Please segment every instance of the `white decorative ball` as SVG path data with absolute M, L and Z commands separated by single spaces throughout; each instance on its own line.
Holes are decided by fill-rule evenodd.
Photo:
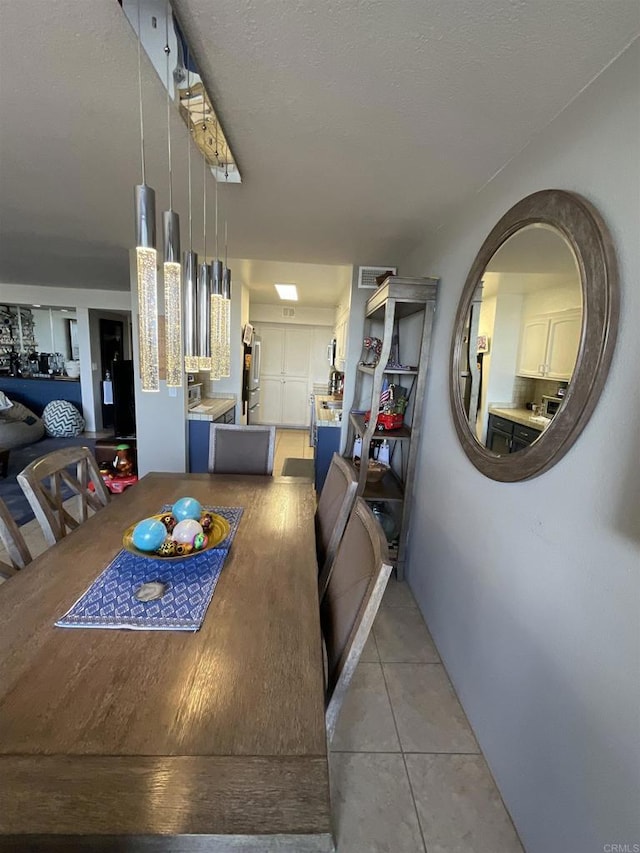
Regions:
M 196 535 L 203 533 L 203 529 L 200 523 L 194 519 L 184 519 L 176 524 L 171 534 L 173 540 L 182 544 L 192 544 Z

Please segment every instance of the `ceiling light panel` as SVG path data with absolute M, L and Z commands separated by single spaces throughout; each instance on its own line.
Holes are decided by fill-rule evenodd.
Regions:
M 274 286 L 281 300 L 294 301 L 298 301 L 298 296 L 296 284 L 284 284 L 276 283 Z

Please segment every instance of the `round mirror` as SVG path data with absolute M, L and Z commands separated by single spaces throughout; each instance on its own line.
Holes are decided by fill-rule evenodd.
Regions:
M 593 410 L 605 380 L 614 347 L 618 313 L 617 269 L 611 238 L 595 209 L 579 195 L 559 190 L 545 190 L 525 198 L 504 215 L 487 237 L 470 270 L 458 309 L 451 350 L 451 403 L 455 426 L 465 452 L 476 467 L 492 479 L 515 482 L 539 475 L 560 459 L 577 438 Z

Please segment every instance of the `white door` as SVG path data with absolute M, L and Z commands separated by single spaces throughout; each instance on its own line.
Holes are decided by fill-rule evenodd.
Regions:
M 260 325 L 261 349 L 261 376 L 281 376 L 283 371 L 285 336 L 285 330 L 281 327 L 276 326 Z
M 285 328 L 284 349 L 283 372 L 286 377 L 303 377 L 308 380 L 309 374 L 309 363 L 311 344 L 311 338 L 310 329 L 304 328 Z
M 287 426 L 302 427 L 309 427 L 310 413 L 308 383 L 308 378 L 298 378 L 286 377 L 283 386 L 283 396 L 282 400 L 283 416 L 282 423 Z
M 261 378 L 260 403 L 258 422 L 271 425 L 276 425 L 282 423 L 282 406 L 284 385 L 281 377 L 273 378 L 265 377 L 264 374 Z
M 544 375 L 544 369 L 547 347 L 549 324 L 549 320 L 545 318 L 537 318 L 525 322 L 522 329 L 520 341 L 520 347 L 517 374 L 523 376 L 539 377 Z

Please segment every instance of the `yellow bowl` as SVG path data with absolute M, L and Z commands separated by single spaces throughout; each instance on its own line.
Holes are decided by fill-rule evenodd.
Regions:
M 123 536 L 123 547 L 130 552 L 141 557 L 166 560 L 181 560 L 201 554 L 216 547 L 227 538 L 230 532 L 230 525 L 224 517 L 214 513 L 206 513 L 210 515 L 212 520 L 207 536 L 208 541 L 206 546 L 198 551 L 194 550 L 187 554 L 168 556 L 164 556 L 155 551 L 145 552 L 135 547 L 133 543 L 133 532 L 138 522 L 128 527 Z M 149 516 L 159 521 L 170 513 L 166 512 Z

